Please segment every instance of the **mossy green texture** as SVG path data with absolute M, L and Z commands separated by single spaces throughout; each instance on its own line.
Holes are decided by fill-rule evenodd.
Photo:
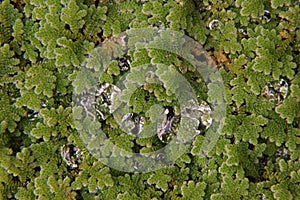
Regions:
M 131 1 L 117 0 L 113 1 L 71 0 L 25 0 L 15 1 L 3 0 L 0 5 L 0 199 L 46 199 L 185 199 L 212 199 L 216 200 L 239 199 L 300 199 L 300 17 L 300 3 L 295 0 L 284 1 L 276 0 L 221 1 L 215 0 L 196 1 L 188 0 L 135 0 Z M 132 28 L 146 28 L 148 27 L 162 28 L 181 32 L 193 38 L 201 44 L 216 63 L 223 77 L 226 90 L 227 112 L 223 132 L 212 151 L 203 157 L 200 147 L 204 140 L 205 133 L 198 135 L 193 142 L 189 151 L 169 167 L 145 174 L 120 172 L 106 166 L 90 155 L 76 131 L 72 115 L 72 83 L 81 64 L 89 53 L 98 45 L 112 36 Z M 202 100 L 207 98 L 207 88 L 200 82 L 194 82 L 196 74 L 190 65 L 170 54 L 169 59 L 165 59 L 168 53 L 161 50 L 139 50 L 129 53 L 132 67 L 150 63 L 167 63 L 182 73 L 190 81 Z M 159 101 L 166 106 L 176 106 L 174 99 L 165 89 L 154 83 L 137 90 L 130 102 L 134 112 L 139 113 Z M 108 118 L 102 128 L 107 131 L 115 144 L 125 149 L 151 151 L 162 147 L 162 143 L 155 137 L 135 139 L 118 130 L 112 119 Z M 71 144 L 80 149 L 80 162 L 77 167 L 72 168 L 62 159 L 62 146 Z M 286 96 L 275 103 L 270 100 L 273 94 L 263 92 L 266 86 L 279 83 L 283 79 L 289 86 Z M 111 65 L 103 75 L 103 81 L 113 83 L 122 72 L 115 65 Z M 214 20 L 215 25 L 209 24 Z

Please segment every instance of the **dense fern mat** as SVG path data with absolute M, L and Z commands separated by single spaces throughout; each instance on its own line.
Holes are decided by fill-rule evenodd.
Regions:
M 298 0 L 264 0 L 232 1 L 206 0 L 202 1 L 184 0 L 98 0 L 3 0 L 0 6 L 0 199 L 40 200 L 59 199 L 129 199 L 211 199 L 215 200 L 240 199 L 300 199 L 300 54 L 300 5 Z M 125 172 L 116 170 L 104 164 L 90 154 L 77 132 L 72 115 L 72 106 L 73 82 L 84 61 L 92 50 L 111 37 L 132 28 L 150 28 L 178 31 L 190 37 L 201 44 L 215 63 L 224 80 L 226 104 L 226 116 L 221 134 L 216 144 L 209 153 L 203 156 L 200 147 L 204 139 L 206 129 L 202 128 L 201 133 L 195 137 L 188 151 L 168 167 L 147 173 Z M 195 74 L 189 64 L 161 50 L 144 50 L 140 49 L 127 55 L 109 67 L 103 78 L 104 82 L 114 83 L 123 72 L 141 64 L 166 62 L 176 68 L 191 84 L 202 100 L 207 100 L 207 89 L 201 81 L 196 81 Z M 139 123 L 147 123 L 148 116 L 144 111 L 159 103 L 175 113 L 173 123 L 176 124 L 176 107 L 175 94 L 167 94 L 162 85 L 150 84 L 136 90 L 129 102 L 133 113 L 140 114 Z M 136 139 L 118 129 L 110 117 L 106 118 L 105 109 L 100 102 L 99 109 L 102 115 L 101 125 L 113 142 L 123 149 L 148 152 L 162 147 L 166 142 L 156 136 Z

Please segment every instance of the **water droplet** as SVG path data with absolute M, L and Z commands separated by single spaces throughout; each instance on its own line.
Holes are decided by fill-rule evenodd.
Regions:
M 265 97 L 266 97 L 269 102 L 274 103 L 277 105 L 281 104 L 284 99 L 286 99 L 288 92 L 288 86 L 289 88 L 287 81 L 283 80 L 285 79 L 279 79 L 281 80 L 271 83 L 264 87 L 262 92 Z
M 216 29 L 220 28 L 221 24 L 221 22 L 219 20 L 215 19 L 213 20 L 209 23 L 209 29 L 212 29 L 210 30 L 215 29 Z
M 125 72 L 123 71 L 128 71 L 130 68 L 130 61 L 128 59 L 122 58 L 119 60 L 119 66 L 118 64 L 120 71 Z
M 266 10 L 264 10 L 264 18 L 269 21 L 271 18 L 271 16 L 270 11 Z

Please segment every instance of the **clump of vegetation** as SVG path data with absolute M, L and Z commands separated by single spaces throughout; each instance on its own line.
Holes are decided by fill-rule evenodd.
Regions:
M 261 0 L 237 1 L 228 0 L 224 1 L 207 0 L 203 1 L 181 0 L 143 0 L 125 1 L 59 0 L 55 1 L 27 0 L 15 1 L 3 0 L 0 5 L 0 172 L 0 195 L 2 199 L 176 199 L 300 199 L 300 77 L 299 69 L 300 59 L 300 4 L 296 1 Z M 226 115 L 221 135 L 212 149 L 204 155 L 200 148 L 205 138 L 206 127 L 210 124 L 209 119 L 199 118 L 202 122 L 201 133 L 195 137 L 189 150 L 168 167 L 147 173 L 129 173 L 116 170 L 105 165 L 90 154 L 83 140 L 78 135 L 72 113 L 72 99 L 74 82 L 86 58 L 95 47 L 120 33 L 133 28 L 150 28 L 179 31 L 198 41 L 216 63 L 225 85 Z M 97 89 L 113 83 L 124 73 L 144 64 L 164 63 L 181 73 L 190 83 L 199 97 L 199 103 L 206 102 L 209 96 L 207 87 L 194 71 L 190 64 L 167 52 L 155 49 L 139 49 L 120 58 L 110 65 L 103 75 Z M 139 127 L 144 126 L 157 110 L 150 109 L 153 104 L 162 104 L 161 110 L 165 115 L 164 127 L 172 121 L 175 129 L 180 118 L 174 94 L 149 79 L 148 83 L 137 89 L 129 101 L 132 115 L 127 117 L 136 121 L 133 126 L 139 134 Z M 127 150 L 147 152 L 159 149 L 172 138 L 172 134 L 163 134 L 151 137 L 137 139 L 119 130 L 114 120 L 108 115 L 109 105 L 105 93 L 98 92 L 98 118 L 103 129 L 117 146 Z M 107 86 L 106 90 L 113 94 L 114 89 Z M 89 84 L 87 76 L 82 82 Z

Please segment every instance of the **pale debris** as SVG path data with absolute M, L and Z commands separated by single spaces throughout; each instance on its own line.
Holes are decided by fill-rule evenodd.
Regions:
M 288 92 L 288 86 L 289 88 L 287 81 L 283 80 L 285 79 L 281 79 L 277 82 L 268 84 L 268 85 L 263 88 L 263 92 L 262 92 L 264 96 L 266 96 L 269 102 L 274 103 L 277 105 L 281 104 L 284 99 L 286 99 Z
M 198 109 L 201 113 L 200 117 L 201 121 L 201 122 L 206 128 L 207 130 L 210 127 L 213 121 L 212 116 L 211 118 L 212 111 L 210 106 L 204 101 L 201 101 L 203 102 L 199 105 Z
M 81 150 L 77 147 L 71 144 L 67 144 L 69 145 L 63 145 L 61 148 L 61 155 L 64 162 L 72 169 L 73 169 L 77 168 L 80 163 L 82 159 L 82 154 Z

